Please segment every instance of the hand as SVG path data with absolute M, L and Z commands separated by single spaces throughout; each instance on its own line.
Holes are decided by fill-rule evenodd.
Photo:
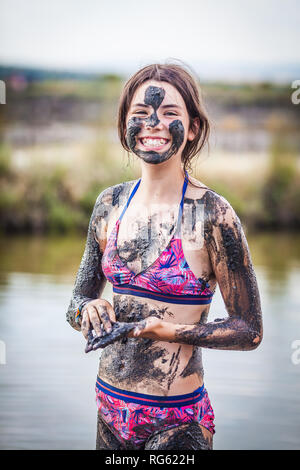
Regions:
M 89 331 L 91 335 L 91 330 L 94 329 L 96 336 L 102 336 L 102 328 L 108 333 L 110 333 L 112 329 L 112 323 L 116 322 L 116 318 L 114 310 L 111 304 L 107 301 L 103 299 L 94 299 L 85 305 L 82 311 L 82 317 L 81 330 L 86 340 L 90 339 L 89 336 Z
M 133 337 L 133 338 L 137 337 L 154 339 L 158 339 L 158 334 L 162 327 L 162 320 L 156 317 L 152 316 L 149 317 L 139 322 L 138 323 L 134 330 L 129 333 L 127 337 Z

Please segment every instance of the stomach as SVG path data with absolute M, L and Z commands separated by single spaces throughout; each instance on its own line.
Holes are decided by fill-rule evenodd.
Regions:
M 194 391 L 203 384 L 203 372 L 201 347 L 173 342 L 157 341 L 146 338 L 123 338 L 106 347 L 101 353 L 98 374 L 101 379 L 114 386 L 121 389 L 144 394 L 166 396 L 186 394 Z M 114 294 L 113 305 L 118 321 L 127 322 L 133 322 L 140 321 L 152 315 L 157 316 L 166 322 L 186 324 L 198 324 L 206 322 L 209 309 L 209 305 L 187 305 L 169 304 L 164 302 L 127 295 Z

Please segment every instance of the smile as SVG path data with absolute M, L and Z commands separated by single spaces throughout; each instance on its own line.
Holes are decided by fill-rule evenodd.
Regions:
M 139 139 L 143 146 L 149 148 L 159 148 L 167 144 L 169 141 L 168 139 L 155 137 L 147 137 Z

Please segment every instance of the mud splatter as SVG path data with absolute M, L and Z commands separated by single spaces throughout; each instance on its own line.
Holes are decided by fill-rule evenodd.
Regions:
M 112 331 L 108 334 L 104 329 L 101 335 L 102 336 L 94 337 L 91 340 L 89 337 L 85 350 L 86 354 L 92 350 L 96 350 L 100 348 L 104 348 L 125 336 L 137 326 L 140 324 L 136 323 L 124 323 L 116 322 L 112 324 Z
M 169 368 L 167 372 L 166 379 L 167 377 L 167 387 L 169 391 L 170 387 L 174 380 L 176 376 L 180 362 L 180 357 L 181 345 L 178 349 L 176 355 L 174 352 L 173 354 L 170 361 Z
M 131 181 L 114 186 L 107 189 L 100 194 L 97 199 L 90 219 L 85 249 L 76 278 L 71 300 L 66 315 L 67 320 L 74 329 L 80 330 L 80 325 L 75 320 L 78 309 L 82 309 L 86 303 L 99 297 L 103 290 L 106 280 L 102 272 L 101 264 L 103 249 L 103 240 L 106 236 L 107 223 L 114 205 L 115 206 L 122 205 L 130 190 L 134 182 Z
M 180 376 L 184 378 L 189 376 L 195 374 L 200 378 L 198 379 L 203 379 L 204 375 L 204 370 L 202 366 L 202 353 L 201 348 L 194 346 L 193 349 L 191 357 L 188 362 L 186 366 L 181 373 Z
M 115 436 L 109 428 L 107 424 L 102 420 L 99 412 L 98 411 L 97 422 L 97 429 L 96 446 L 96 450 L 122 450 L 127 449 Z
M 207 438 L 206 439 L 200 426 L 197 422 L 192 422 L 187 424 L 178 426 L 174 428 L 156 433 L 154 436 L 150 437 L 145 446 L 145 450 L 212 450 L 212 439 Z
M 184 141 L 184 127 L 181 121 L 177 119 L 173 121 L 169 124 L 169 133 L 171 137 L 171 144 L 169 148 L 166 152 L 150 151 L 146 151 L 136 148 L 138 135 L 141 131 L 144 124 L 150 127 L 156 127 L 160 122 L 157 115 L 157 110 L 163 101 L 165 94 L 165 89 L 158 87 L 150 86 L 145 90 L 144 103 L 147 105 L 152 107 L 154 111 L 148 118 L 133 117 L 129 119 L 127 126 L 126 137 L 127 144 L 132 151 L 146 162 L 153 164 L 158 164 L 168 160 L 173 155 L 178 152 L 179 149 Z

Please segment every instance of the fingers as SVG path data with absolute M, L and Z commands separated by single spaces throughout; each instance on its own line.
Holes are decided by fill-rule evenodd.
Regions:
M 112 304 L 107 303 L 107 309 L 111 322 L 115 323 L 117 321 L 116 318 L 115 312 L 112 306 L 110 305 Z
M 138 337 L 141 333 L 144 329 L 145 331 L 146 325 L 147 325 L 146 320 L 142 320 L 144 321 L 140 321 L 134 329 L 133 331 L 133 335 L 134 337 Z
M 88 332 L 88 342 L 92 343 L 90 342 L 92 342 L 94 338 L 93 334 L 93 330 L 91 326 Z
M 134 329 L 137 324 L 135 323 L 115 322 L 113 325 L 111 334 L 103 334 L 101 338 L 97 338 L 95 337 L 92 344 L 92 349 L 95 350 L 99 348 L 104 348 L 110 344 L 122 338 L 123 337 L 129 336 L 130 332 Z M 86 350 L 86 352 L 90 352 L 88 351 Z
M 102 324 L 103 324 L 104 330 L 108 333 L 110 333 L 112 330 L 112 325 L 110 317 L 108 313 L 108 310 L 106 306 L 102 305 L 98 305 L 97 308 L 97 312 Z M 97 336 L 99 336 L 102 334 L 98 335 L 96 330 L 95 329 Z
M 86 353 L 90 352 L 93 348 L 92 344 L 94 339 L 93 332 L 93 330 L 91 326 L 88 332 L 88 339 L 85 350 Z
M 112 325 L 116 322 L 116 316 L 113 308 L 109 302 L 97 299 L 99 300 L 92 301 L 86 304 L 82 312 L 82 321 L 81 330 L 85 338 L 88 339 L 88 335 L 89 329 L 94 330 L 97 337 L 103 336 L 103 330 L 107 333 L 111 333 L 112 329 Z
M 88 335 L 90 327 L 90 323 L 89 316 L 87 310 L 88 309 L 84 309 L 82 313 L 82 317 L 81 330 L 86 340 L 88 339 Z
M 96 336 L 101 336 L 101 319 L 96 305 L 91 305 L 87 308 L 89 315 L 90 321 L 95 332 Z

